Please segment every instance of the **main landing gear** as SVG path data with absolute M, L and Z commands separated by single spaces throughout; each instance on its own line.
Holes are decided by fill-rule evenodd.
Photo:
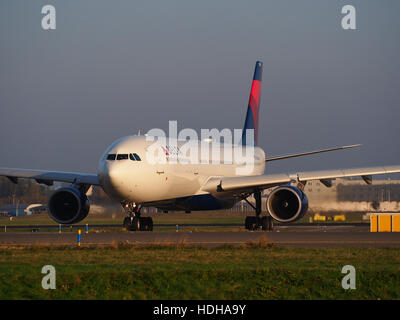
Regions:
M 153 231 L 153 221 L 151 217 L 141 217 L 141 206 L 137 206 L 136 204 L 132 203 L 121 203 L 128 215 L 123 222 L 123 226 L 126 230 L 131 231 Z
M 261 191 L 258 189 L 254 190 L 255 206 L 251 203 L 245 198 L 243 198 L 249 205 L 255 209 L 255 216 L 247 216 L 245 220 L 245 228 L 249 230 L 260 230 L 260 226 L 263 231 L 272 231 L 273 229 L 273 220 L 271 216 L 266 216 L 260 217 L 261 213 Z

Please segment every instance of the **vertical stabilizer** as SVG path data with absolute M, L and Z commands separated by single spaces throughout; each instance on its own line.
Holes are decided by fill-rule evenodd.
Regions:
M 261 61 L 257 61 L 255 67 L 254 73 L 250 95 L 246 117 L 242 137 L 242 144 L 246 145 L 252 143 L 246 141 L 246 129 L 254 129 L 254 145 L 258 145 L 258 124 L 259 120 L 260 100 L 261 89 L 262 77 L 262 72 L 263 64 Z

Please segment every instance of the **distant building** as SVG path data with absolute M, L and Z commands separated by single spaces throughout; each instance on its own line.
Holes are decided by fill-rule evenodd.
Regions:
M 43 213 L 41 212 L 47 211 L 47 207 L 41 204 L 10 204 L 12 205 L 7 205 L 0 207 L 0 215 L 5 216 L 22 216 L 36 214 Z
M 337 179 L 332 181 L 332 187 L 329 188 L 325 186 L 318 180 L 308 181 L 304 189 L 309 201 L 309 207 L 316 210 L 353 211 L 400 211 L 400 180 L 373 180 L 372 184 L 368 185 L 362 180 Z

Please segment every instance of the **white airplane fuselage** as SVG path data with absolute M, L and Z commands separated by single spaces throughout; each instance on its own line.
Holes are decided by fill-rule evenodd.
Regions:
M 120 202 L 131 202 L 144 205 L 152 205 L 166 209 L 183 210 L 208 210 L 232 207 L 237 200 L 228 194 L 224 194 L 223 198 L 219 198 L 217 194 L 211 195 L 200 188 L 211 178 L 216 177 L 238 176 L 238 170 L 246 168 L 246 175 L 262 175 L 265 170 L 265 153 L 260 147 L 254 147 L 250 167 L 248 160 L 245 167 L 242 163 L 237 164 L 234 159 L 228 162 L 229 153 L 224 154 L 226 149 L 232 150 L 232 146 L 223 144 L 214 146 L 212 151 L 211 143 L 207 141 L 191 141 L 197 150 L 197 161 L 185 162 L 185 156 L 181 150 L 188 141 L 175 141 L 176 147 L 171 148 L 171 138 L 167 147 L 158 142 L 150 141 L 144 136 L 129 136 L 117 140 L 108 147 L 99 162 L 98 171 L 98 177 L 104 191 L 112 198 Z M 151 163 L 146 155 L 148 149 L 156 143 L 166 152 L 158 152 L 158 161 Z M 218 163 L 211 163 L 215 157 L 212 153 L 213 149 L 220 157 Z M 116 155 L 115 160 L 107 160 L 108 155 Z M 133 158 L 132 153 L 140 156 L 140 161 Z M 118 154 L 122 159 L 118 161 Z M 243 147 L 243 155 L 245 151 Z

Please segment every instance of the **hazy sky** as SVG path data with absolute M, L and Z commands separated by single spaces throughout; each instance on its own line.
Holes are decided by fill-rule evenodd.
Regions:
M 265 1 L 221 0 L 103 1 L 96 0 L 32 1 L 1 0 L 0 6 L 0 167 L 11 167 L 75 171 L 95 173 L 98 160 L 109 144 L 119 137 L 155 128 L 168 129 L 168 120 L 178 120 L 178 128 L 243 128 L 254 64 L 259 59 L 264 62 L 259 144 L 270 156 L 349 144 L 362 143 L 363 148 L 271 163 L 269 170 L 273 172 L 400 164 L 399 122 L 400 118 L 400 18 L 400 1 L 319 1 Z M 46 3 L 56 7 L 56 30 L 44 31 L 41 27 L 41 9 Z M 341 8 L 347 4 L 355 5 L 357 30 L 342 30 L 341 25 Z

